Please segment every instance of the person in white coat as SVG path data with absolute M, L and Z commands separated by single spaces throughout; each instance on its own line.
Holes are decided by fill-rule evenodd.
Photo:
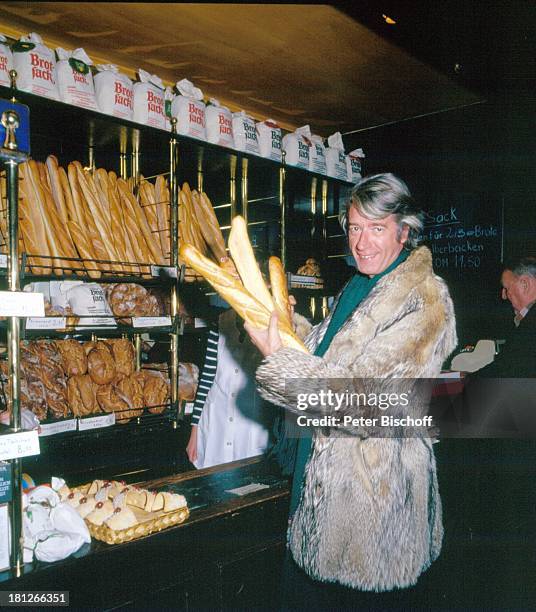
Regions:
M 192 416 L 192 428 L 186 452 L 190 461 L 199 469 L 258 455 L 264 453 L 271 443 L 270 434 L 275 414 L 273 407 L 259 396 L 256 390 L 255 372 L 261 360 L 260 354 L 243 329 L 243 323 L 231 308 L 219 316 L 218 326 L 209 332 L 205 362 L 201 373 Z

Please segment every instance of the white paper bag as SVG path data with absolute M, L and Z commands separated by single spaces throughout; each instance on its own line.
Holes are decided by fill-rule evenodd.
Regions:
M 348 176 L 346 156 L 344 152 L 344 146 L 340 132 L 336 132 L 336 133 L 328 137 L 328 146 L 326 149 L 326 161 L 327 175 L 341 180 L 348 181 Z
M 177 118 L 177 133 L 202 140 L 206 140 L 205 104 L 202 100 L 202 93 L 200 89 L 193 86 L 191 82 L 186 79 L 182 79 L 181 81 L 177 82 L 176 87 L 180 94 L 175 97 L 172 103 L 171 108 L 172 116 Z
M 164 130 L 167 129 L 165 114 L 165 105 L 164 86 L 161 79 L 155 75 L 151 75 L 140 68 L 138 74 L 141 81 L 133 84 L 133 121 Z
M 355 184 L 361 180 L 362 176 L 362 162 L 365 157 L 364 151 L 360 148 L 354 150 L 347 155 L 347 180 L 352 183 Z
M 309 169 L 314 172 L 321 174 L 326 174 L 327 171 L 326 166 L 326 159 L 324 142 L 321 136 L 317 135 L 312 135 L 311 138 L 312 145 L 310 149 Z
M 207 141 L 219 145 L 232 148 L 234 147 L 232 114 L 229 109 L 220 105 L 219 101 L 215 99 L 210 99 L 210 104 L 207 105 L 205 113 L 206 117 L 206 129 Z
M 128 120 L 132 120 L 133 112 L 133 87 L 131 79 L 125 75 L 119 72 L 118 68 L 114 65 L 97 65 L 99 72 L 95 75 L 94 80 L 95 90 L 98 108 L 101 112 Z
M 11 83 L 9 75 L 9 71 L 13 68 L 13 58 L 11 50 L 4 35 L 0 34 L 0 85 L 4 86 L 9 87 Z
M 287 134 L 282 139 L 283 150 L 285 151 L 285 162 L 290 165 L 307 169 L 309 169 L 310 161 L 310 150 L 312 146 L 310 127 L 306 125 L 295 130 L 295 132 Z
M 103 325 L 112 326 L 116 326 L 112 311 L 106 299 L 105 293 L 102 287 L 96 283 L 85 283 L 81 281 L 65 281 L 60 284 L 61 292 L 65 295 L 65 299 L 75 315 L 81 315 L 87 317 L 80 320 L 81 325 L 78 329 L 83 329 L 89 326 L 99 326 Z
M 56 64 L 54 52 L 43 44 L 40 35 L 31 32 L 27 37 L 23 37 L 13 45 L 13 66 L 17 73 L 16 85 L 19 90 L 26 91 L 33 94 L 59 100 L 59 95 L 56 80 Z
M 56 49 L 58 60 L 56 66 L 59 94 L 62 101 L 76 106 L 93 110 L 97 110 L 93 77 L 90 66 L 93 63 L 82 48 L 77 49 L 71 52 L 67 51 L 60 47 Z
M 282 136 L 280 127 L 271 118 L 256 124 L 257 135 L 259 143 L 259 150 L 261 156 L 277 161 L 281 161 L 282 157 Z
M 259 145 L 257 136 L 256 127 L 254 119 L 241 110 L 242 111 L 233 113 L 232 118 L 232 122 L 234 142 L 234 148 L 241 151 L 253 154 L 259 155 Z

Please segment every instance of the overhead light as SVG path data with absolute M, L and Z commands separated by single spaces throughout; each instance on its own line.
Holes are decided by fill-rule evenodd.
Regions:
M 385 21 L 388 25 L 395 25 L 397 22 L 395 20 L 388 16 L 384 14 L 382 14 L 382 16 Z

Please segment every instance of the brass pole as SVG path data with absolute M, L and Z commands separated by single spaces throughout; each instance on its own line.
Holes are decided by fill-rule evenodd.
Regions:
M 8 291 L 20 291 L 18 237 L 18 163 L 12 159 L 5 162 L 6 169 L 7 209 L 9 234 L 8 239 Z M 21 459 L 12 459 L 11 463 L 12 473 L 12 500 L 10 506 L 10 514 L 12 530 L 11 549 L 11 566 L 17 576 L 22 575 L 23 563 L 23 519 L 22 496 L 22 464 Z M 8 364 L 10 392 L 11 429 L 16 433 L 22 429 L 20 406 L 20 354 L 19 350 L 20 336 L 19 317 L 9 317 L 7 334 L 8 346 Z
M 247 226 L 248 218 L 248 159 L 244 157 L 242 159 L 241 192 L 241 197 L 242 215 L 244 218 Z
M 179 192 L 177 171 L 179 162 L 179 151 L 176 128 L 177 120 L 174 116 L 171 120 L 172 130 L 170 141 L 170 194 L 171 220 L 170 263 L 176 274 L 171 291 L 171 309 L 172 331 L 170 336 L 171 370 L 170 374 L 171 384 L 171 403 L 172 411 L 176 416 L 174 423 L 175 428 L 179 419 L 178 387 L 179 383 L 178 377 L 179 363 L 179 309 L 178 299 L 179 265 L 178 253 L 179 245 L 179 217 L 178 212 Z
M 286 171 L 285 167 L 283 165 L 280 169 L 279 178 L 279 190 L 280 212 L 280 229 L 281 251 L 281 262 L 286 270 L 287 259 L 286 250 L 286 200 L 285 193 Z

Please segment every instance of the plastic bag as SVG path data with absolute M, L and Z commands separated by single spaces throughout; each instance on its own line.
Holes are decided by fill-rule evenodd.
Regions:
M 10 79 L 9 72 L 13 67 L 13 59 L 11 50 L 4 35 L 0 34 L 0 85 L 8 87 L 10 86 Z
M 243 111 L 233 113 L 232 120 L 234 143 L 234 148 L 240 151 L 259 155 L 259 146 L 255 123 L 254 119 Z
M 27 37 L 23 37 L 13 45 L 13 66 L 17 73 L 16 85 L 19 90 L 26 91 L 33 94 L 59 100 L 59 95 L 56 80 L 56 64 L 54 52 L 43 44 L 41 37 L 35 33 L 31 33 Z
M 152 75 L 139 68 L 138 75 L 139 73 L 140 82 L 135 83 L 133 87 L 134 96 L 133 101 L 133 121 L 161 129 L 167 129 L 165 114 L 165 97 L 164 86 L 161 79 L 155 75 Z
M 74 509 L 66 503 L 60 502 L 58 494 L 50 487 L 42 485 L 32 490 L 23 496 L 24 562 L 30 562 L 34 555 L 39 561 L 52 562 L 66 558 L 79 549 L 83 544 L 91 541 L 89 531 L 83 520 Z
M 277 161 L 281 161 L 282 155 L 282 137 L 280 127 L 271 118 L 256 124 L 257 135 L 259 143 L 259 150 L 261 156 Z
M 219 145 L 233 148 L 234 144 L 232 118 L 232 115 L 229 109 L 220 105 L 219 101 L 215 99 L 210 99 L 210 103 L 206 108 L 205 114 L 206 116 L 206 127 L 207 141 Z
M 202 91 L 185 78 L 180 81 L 176 83 L 176 87 L 180 94 L 175 97 L 171 105 L 172 116 L 177 118 L 177 132 L 180 134 L 206 141 L 205 103 L 202 100 Z
M 79 48 L 73 51 L 67 51 L 60 47 L 56 49 L 58 60 L 56 64 L 58 87 L 61 100 L 72 105 L 93 110 L 97 110 L 93 77 L 90 67 L 92 62 L 83 49 Z
M 131 79 L 125 75 L 119 72 L 118 68 L 112 64 L 107 65 L 97 65 L 99 72 L 95 75 L 94 80 L 97 103 L 98 107 L 101 112 L 128 120 L 132 120 L 133 112 L 133 85 Z

